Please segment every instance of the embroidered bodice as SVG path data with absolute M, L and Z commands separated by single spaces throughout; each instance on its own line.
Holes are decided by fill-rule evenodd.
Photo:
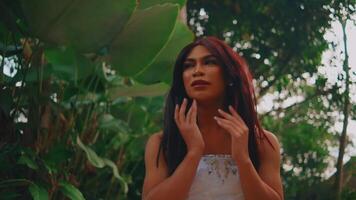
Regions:
M 191 186 L 189 194 L 187 200 L 244 200 L 243 192 L 241 186 L 238 169 L 234 161 L 230 155 L 218 154 L 210 154 L 206 155 L 203 155 L 198 165 L 196 175 Z

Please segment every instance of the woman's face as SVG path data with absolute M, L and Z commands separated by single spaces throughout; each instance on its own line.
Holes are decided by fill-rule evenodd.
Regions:
M 194 47 L 187 57 L 183 64 L 183 80 L 185 89 L 189 97 L 198 100 L 211 100 L 222 101 L 225 93 L 225 85 L 226 85 L 223 74 L 223 70 L 221 66 L 219 66 L 217 58 L 210 53 L 207 48 L 201 45 L 197 45 L 199 46 Z

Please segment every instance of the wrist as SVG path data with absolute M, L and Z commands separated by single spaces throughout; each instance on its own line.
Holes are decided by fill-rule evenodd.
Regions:
M 199 157 L 200 158 L 203 154 L 203 150 L 197 149 L 191 149 L 193 150 L 188 150 L 188 151 L 186 155 L 186 156 L 193 157 Z
M 187 153 L 193 154 L 197 154 L 200 155 L 204 153 L 205 145 L 206 144 L 191 144 L 193 145 L 189 145 L 187 148 Z

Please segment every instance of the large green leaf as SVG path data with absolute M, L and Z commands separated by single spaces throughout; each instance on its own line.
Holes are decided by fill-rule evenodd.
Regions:
M 90 147 L 84 145 L 78 135 L 77 139 L 77 143 L 80 148 L 85 151 L 85 152 L 90 163 L 94 166 L 98 168 L 103 168 L 104 166 L 108 166 L 112 168 L 113 174 L 120 182 L 120 184 L 125 193 L 129 192 L 128 191 L 128 187 L 127 184 L 123 178 L 119 175 L 117 167 L 112 161 L 105 158 L 102 158 L 97 155 Z
M 32 158 L 25 154 L 23 156 L 22 154 L 17 163 L 20 164 L 26 165 L 30 168 L 36 170 L 38 169 L 38 166 L 36 162 Z
M 99 119 L 99 124 L 98 124 L 100 129 L 105 130 L 109 130 L 117 133 L 118 132 L 122 132 L 126 133 L 128 130 L 128 128 L 126 124 L 120 120 L 115 118 L 113 115 L 109 114 L 103 114 Z
M 37 163 L 36 160 L 38 157 L 38 155 L 30 148 L 25 148 L 27 147 L 19 149 L 20 151 L 20 156 L 18 160 L 17 161 L 18 164 L 22 164 L 25 165 L 30 168 L 36 170 L 39 168 Z
M 37 82 L 41 80 L 45 80 L 49 78 L 53 73 L 52 69 L 50 65 L 45 65 L 41 68 L 31 67 L 28 69 L 26 74 L 22 73 L 16 73 L 16 74 L 12 80 L 13 81 L 18 82 L 16 81 L 21 81 L 22 83 L 23 79 L 25 82 Z
M 108 166 L 112 168 L 114 177 L 116 177 L 120 182 L 120 186 L 121 186 L 124 193 L 127 194 L 128 190 L 128 186 L 126 182 L 123 178 L 121 175 L 120 177 L 116 164 L 110 160 L 109 160 L 105 158 L 103 158 L 104 163 Z
M 168 91 L 169 87 L 167 84 L 163 83 L 156 83 L 158 84 L 147 85 L 143 85 L 137 84 L 132 86 L 126 87 L 114 87 L 108 90 L 109 95 L 111 99 L 115 99 L 119 97 L 128 96 L 132 97 L 143 96 L 158 96 L 163 95 Z
M 52 68 L 53 74 L 59 78 L 69 81 L 73 81 L 76 83 L 78 80 L 83 79 L 90 75 L 94 71 L 94 67 L 93 67 L 91 62 L 83 56 L 76 53 L 73 48 L 47 48 L 45 52 L 46 57 Z
M 112 58 L 113 67 L 118 70 L 121 75 L 130 76 L 134 75 L 143 69 L 151 63 L 160 51 L 166 44 L 170 36 L 173 32 L 179 9 L 179 6 L 175 4 L 166 4 L 162 5 L 158 5 L 142 10 L 137 10 L 133 15 L 125 28 L 115 40 L 111 49 L 110 54 Z
M 75 48 L 85 52 L 94 51 L 108 44 L 122 29 L 129 19 L 136 6 L 136 0 L 108 0 L 104 1 L 90 0 L 79 0 L 75 1 L 71 0 L 58 1 L 52 0 L 22 0 L 22 6 L 29 25 L 36 36 L 45 41 L 57 44 L 72 44 Z
M 147 84 L 155 83 L 160 81 L 164 81 L 170 84 L 173 71 L 175 60 L 178 54 L 183 47 L 193 40 L 194 36 L 192 32 L 188 28 L 188 27 L 181 22 L 177 21 L 173 34 L 169 41 L 156 58 L 152 63 L 139 74 L 134 78 L 141 82 Z
M 85 200 L 84 196 L 83 195 L 78 188 L 77 188 L 68 182 L 64 181 L 60 181 L 59 183 L 60 189 L 64 195 L 72 200 Z
M 58 143 L 52 144 L 47 154 L 43 156 L 43 161 L 44 159 L 47 165 L 55 167 L 55 166 L 59 166 L 63 163 L 67 162 L 70 157 L 72 156 L 72 152 L 70 150 L 65 144 L 64 142 L 60 142 Z
M 90 163 L 96 167 L 101 168 L 105 166 L 105 165 L 102 159 L 90 148 L 84 145 L 81 141 L 79 137 L 77 137 L 77 143 L 80 148 L 85 151 L 85 152 Z
M 25 179 L 11 179 L 7 180 L 4 180 L 0 181 L 0 189 L 3 188 L 13 188 L 23 186 L 30 184 L 31 184 L 33 183 L 29 180 Z
M 48 200 L 48 194 L 47 190 L 33 183 L 29 186 L 29 190 L 33 199 L 34 200 Z
M 183 7 L 184 4 L 185 6 L 186 0 L 143 0 L 139 2 L 139 7 L 140 9 L 144 9 L 158 4 L 170 3 L 174 3 L 179 4 L 180 7 Z

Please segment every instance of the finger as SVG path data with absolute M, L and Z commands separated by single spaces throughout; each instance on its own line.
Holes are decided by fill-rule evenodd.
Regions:
M 240 124 L 240 122 L 237 118 L 236 120 L 236 117 L 220 109 L 218 109 L 218 111 L 221 115 L 223 117 L 228 120 L 230 120 L 237 124 Z
M 233 136 L 233 138 L 241 136 L 243 134 L 240 131 L 240 129 L 233 125 L 234 124 L 227 120 L 224 121 L 224 119 L 221 119 L 218 121 L 218 125 L 224 129 L 232 136 Z
M 247 131 L 248 133 L 249 128 L 247 126 L 245 122 L 235 109 L 230 105 L 229 108 L 230 113 L 232 114 L 235 119 L 238 126 L 239 126 L 239 130 L 242 130 L 242 132 Z
M 228 120 L 222 118 L 216 117 L 213 118 L 217 121 L 218 125 L 219 125 L 224 128 L 224 129 L 228 131 L 229 134 L 236 133 L 238 133 L 238 128 L 234 126 L 232 122 Z
M 193 109 L 193 103 L 192 103 L 186 116 L 186 120 L 189 124 L 191 120 L 191 117 Z
M 233 117 L 233 116 L 226 112 L 220 109 L 218 109 L 219 114 L 226 119 L 232 119 Z
M 183 101 L 183 102 L 180 107 L 179 113 L 179 117 L 180 121 L 185 121 L 185 112 L 187 103 L 187 99 L 185 97 Z
M 197 103 L 195 99 L 193 101 L 192 108 L 192 112 L 191 116 L 190 123 L 196 123 L 197 113 Z
M 242 118 L 237 112 L 230 104 L 229 106 L 229 110 L 232 115 L 239 121 L 244 123 L 243 119 Z
M 242 129 L 239 124 L 238 124 L 233 121 L 219 117 L 214 117 L 216 120 L 223 124 L 225 124 L 233 128 L 233 130 L 238 131 L 236 132 L 241 132 Z
M 178 104 L 175 105 L 174 118 L 176 122 L 179 122 L 179 113 Z
M 234 128 L 238 128 L 239 127 L 235 125 L 235 123 L 230 120 L 219 117 L 214 117 L 214 119 L 218 120 L 216 121 L 220 123 L 225 124 Z
M 235 118 L 236 122 L 237 123 L 241 126 L 247 126 L 245 122 L 235 109 L 230 105 L 229 108 L 229 110 L 233 117 Z

